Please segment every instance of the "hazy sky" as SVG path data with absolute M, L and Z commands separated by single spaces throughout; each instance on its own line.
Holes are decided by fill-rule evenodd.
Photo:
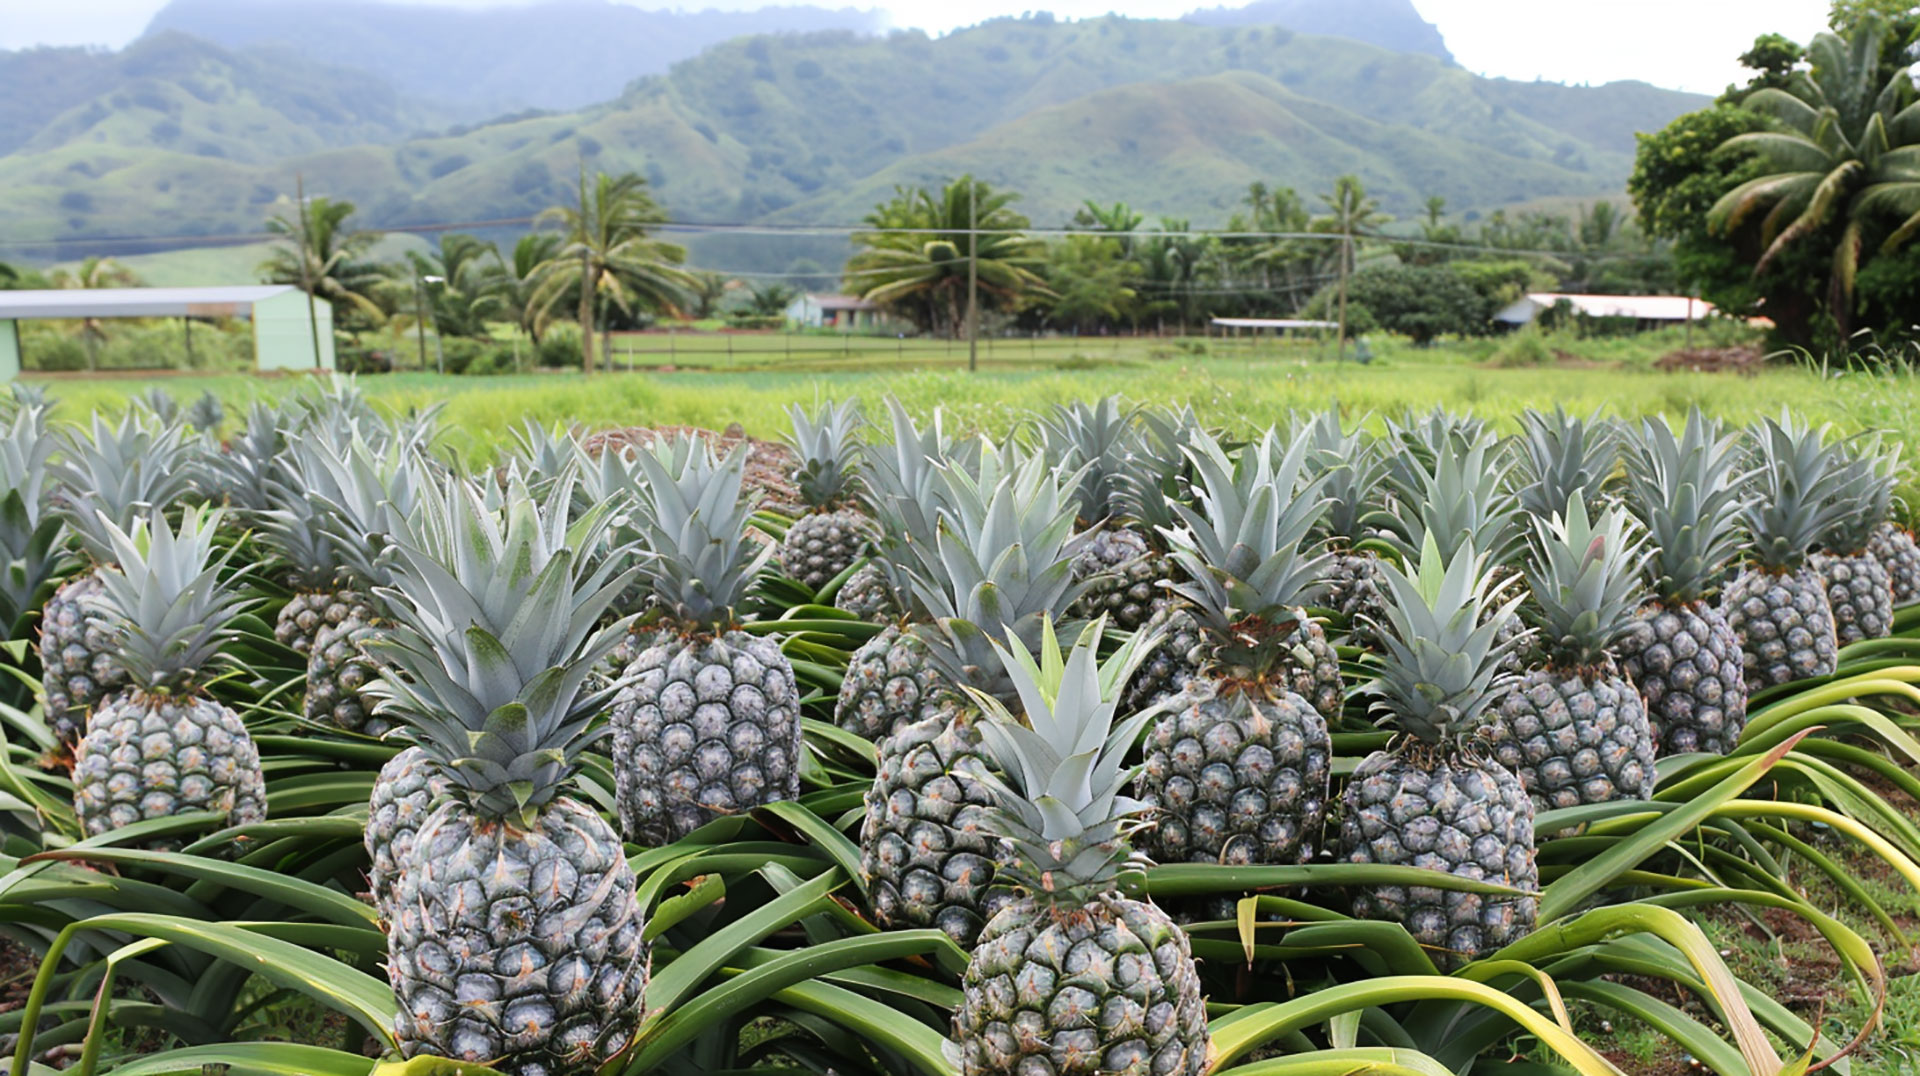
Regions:
M 1583 83 L 1633 78 L 1679 88 L 1715 93 L 1741 75 L 1734 59 L 1761 32 L 1780 32 L 1803 42 L 1824 27 L 1826 0 L 1413 0 L 1423 15 L 1438 26 L 1458 60 L 1469 69 L 1495 76 Z M 0 49 L 41 44 L 101 44 L 120 47 L 136 36 L 165 0 L 0 0 Z M 812 0 L 824 6 L 877 6 L 889 10 L 896 25 L 940 32 L 997 15 L 1044 9 L 1069 18 L 1117 12 L 1138 17 L 1168 17 L 1234 0 Z M 684 4 L 638 3 L 642 7 L 757 7 L 773 0 L 692 0 Z M 496 6 L 504 0 L 435 0 L 457 6 Z

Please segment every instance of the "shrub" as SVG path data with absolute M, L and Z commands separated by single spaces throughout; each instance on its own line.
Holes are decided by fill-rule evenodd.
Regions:
M 577 326 L 569 324 L 551 326 L 542 338 L 536 351 L 537 365 L 547 368 L 579 368 L 582 362 L 580 332 Z
M 1545 365 L 1554 361 L 1555 356 L 1543 333 L 1533 326 L 1528 325 L 1510 335 L 1486 361 L 1490 366 L 1505 368 Z

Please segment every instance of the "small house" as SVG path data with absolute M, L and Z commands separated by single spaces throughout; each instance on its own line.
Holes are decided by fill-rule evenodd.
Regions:
M 888 319 L 878 304 L 859 297 L 839 294 L 806 294 L 792 301 L 785 313 L 789 322 L 804 328 L 829 328 L 847 332 L 866 331 L 883 328 Z

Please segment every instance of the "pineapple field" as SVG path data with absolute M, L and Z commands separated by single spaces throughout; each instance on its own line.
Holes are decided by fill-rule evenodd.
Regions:
M 1710 382 L 1674 377 L 1642 408 L 1588 409 L 1613 388 L 1569 374 L 1553 411 L 1423 393 L 1421 377 L 1331 409 L 1316 377 L 1243 388 L 1214 369 L 1208 406 L 1141 404 L 1065 376 L 1036 378 L 1026 408 L 954 379 L 900 380 L 801 407 L 784 381 L 693 404 L 669 427 L 601 420 L 664 411 L 633 396 L 698 390 L 622 379 L 431 400 L 423 389 L 315 381 L 249 400 L 17 386 L 0 404 L 0 912 L 0 1040 L 15 1076 L 47 1073 L 586 1076 L 1297 1076 L 1709 1072 L 1725 1076 L 1912 1072 L 1920 874 L 1920 547 L 1910 529 L 1907 384 L 1774 374 L 1701 407 Z M 697 429 L 733 408 L 765 435 L 776 398 L 783 445 Z M 1824 969 L 1811 992 L 1781 987 L 1796 961 Z

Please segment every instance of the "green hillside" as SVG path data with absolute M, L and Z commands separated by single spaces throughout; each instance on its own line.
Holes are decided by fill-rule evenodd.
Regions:
M 1223 27 L 1111 17 L 1070 23 L 1039 17 L 999 20 L 937 39 L 909 32 L 878 39 L 846 32 L 748 38 L 726 43 L 633 86 L 617 100 L 579 112 L 531 115 L 431 136 L 340 145 L 335 127 L 280 123 L 290 112 L 237 73 L 215 84 L 206 67 L 225 53 L 206 45 L 151 77 L 151 100 L 114 104 L 89 123 L 84 105 L 0 159 L 0 242 L 101 236 L 254 234 L 271 204 L 304 175 L 309 191 L 356 201 L 362 227 L 523 218 L 568 195 L 577 166 L 643 172 L 680 220 L 851 224 L 895 182 L 930 182 L 967 169 L 1022 190 L 1036 222 L 1059 223 L 1083 197 L 1117 199 L 1213 225 L 1255 177 L 1317 192 L 1344 171 L 1361 174 L 1389 212 L 1409 216 L 1429 193 L 1468 209 L 1549 196 L 1597 196 L 1621 190 L 1631 160 L 1632 137 L 1702 103 L 1702 98 L 1630 83 L 1588 88 L 1482 79 L 1434 57 L 1391 52 L 1352 40 L 1303 36 L 1273 27 Z M 164 113 L 182 128 L 177 138 L 153 129 Z M 370 110 L 390 131 L 400 117 Z M 791 256 L 756 253 L 762 266 Z M 58 256 L 94 252 L 71 243 Z

